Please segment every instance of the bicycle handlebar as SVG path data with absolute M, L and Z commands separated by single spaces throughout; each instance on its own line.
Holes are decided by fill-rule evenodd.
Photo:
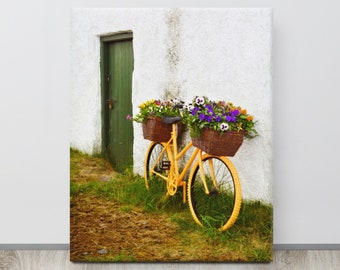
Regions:
M 162 123 L 171 124 L 176 123 L 180 121 L 181 121 L 182 117 L 180 116 L 165 116 L 162 121 L 164 122 Z

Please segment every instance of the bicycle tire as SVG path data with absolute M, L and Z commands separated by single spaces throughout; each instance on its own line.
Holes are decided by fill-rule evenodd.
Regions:
M 209 191 L 209 194 L 206 194 L 204 186 L 202 182 L 200 168 L 200 163 L 198 160 L 194 165 L 189 177 L 187 190 L 188 194 L 188 202 L 190 211 L 196 223 L 202 226 L 215 228 L 225 232 L 228 229 L 235 223 L 240 211 L 242 200 L 241 186 L 238 174 L 232 162 L 227 157 L 214 156 L 206 154 L 202 158 L 202 166 Z M 212 175 L 215 175 L 217 186 L 213 184 Z M 213 165 L 213 173 L 210 172 L 211 164 Z
M 163 178 L 167 178 L 170 171 L 171 161 L 170 163 L 171 157 L 171 153 L 166 149 L 162 143 L 156 142 L 152 142 L 149 147 L 146 156 L 144 170 L 144 175 L 146 188 L 152 192 L 154 191 L 158 193 L 163 190 L 165 194 L 167 190 L 167 181 Z M 162 175 L 163 177 L 156 175 L 158 174 Z M 160 158 L 160 153 L 162 155 Z M 165 163 L 168 162 L 168 165 Z M 151 168 L 155 168 L 154 170 Z M 154 163 L 157 162 L 157 164 Z

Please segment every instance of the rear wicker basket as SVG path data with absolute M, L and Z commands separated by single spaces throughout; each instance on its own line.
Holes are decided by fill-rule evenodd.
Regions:
M 242 132 L 230 131 L 224 132 L 221 136 L 220 132 L 210 129 L 204 128 L 206 129 L 202 129 L 200 136 L 197 138 L 192 138 L 192 142 L 194 146 L 201 149 L 205 152 L 212 155 L 223 156 L 234 156 L 243 142 L 244 133 Z
M 146 139 L 151 141 L 162 142 L 166 142 L 171 138 L 172 124 L 169 124 L 163 123 L 162 118 L 158 117 L 149 117 L 146 122 L 142 122 L 142 127 L 144 139 Z M 180 121 L 178 124 L 178 128 L 177 135 L 179 136 L 181 132 L 182 128 L 182 124 Z

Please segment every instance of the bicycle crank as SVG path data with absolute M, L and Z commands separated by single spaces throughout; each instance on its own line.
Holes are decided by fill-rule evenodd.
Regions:
M 172 175 L 168 178 L 167 185 L 167 193 L 171 196 L 175 195 L 175 194 L 177 191 L 177 182 L 176 177 L 175 177 L 171 174 Z

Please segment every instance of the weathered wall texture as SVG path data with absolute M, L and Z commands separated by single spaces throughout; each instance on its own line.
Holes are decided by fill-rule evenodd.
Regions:
M 253 140 L 246 140 L 236 156 L 232 159 L 240 175 L 244 197 L 248 199 L 259 199 L 268 202 L 272 201 L 272 118 L 271 114 L 272 90 L 271 68 L 272 24 L 272 13 L 270 9 L 74 9 L 72 15 L 72 82 L 71 105 L 71 146 L 90 153 L 97 152 L 101 150 L 101 130 L 100 49 L 99 36 L 125 30 L 133 30 L 134 67 L 133 82 L 133 94 L 134 114 L 138 113 L 138 105 L 147 99 L 169 97 L 178 97 L 189 102 L 195 95 L 206 95 L 211 98 L 227 100 L 246 108 L 258 121 L 258 129 L 260 136 Z M 149 142 L 143 139 L 140 125 L 134 123 L 134 167 L 136 172 L 142 173 L 144 156 Z

